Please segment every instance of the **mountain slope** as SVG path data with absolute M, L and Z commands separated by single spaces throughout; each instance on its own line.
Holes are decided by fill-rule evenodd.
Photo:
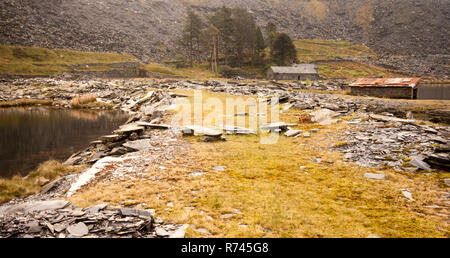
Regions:
M 357 43 L 364 43 L 383 57 L 395 55 L 410 56 L 446 55 L 450 53 L 448 44 L 450 23 L 450 16 L 448 8 L 450 0 L 429 0 L 425 1 L 405 0 L 288 0 L 133 0 L 126 1 L 120 0 L 49 0 L 45 1 L 31 0 L 1 0 L 0 5 L 0 44 L 35 46 L 54 48 L 67 48 L 90 51 L 109 51 L 130 53 L 145 61 L 161 59 L 174 56 L 177 37 L 182 29 L 185 13 L 185 7 L 189 5 L 202 14 L 211 13 L 224 4 L 231 6 L 240 6 L 248 8 L 254 15 L 260 25 L 264 25 L 269 21 L 276 23 L 281 31 L 289 32 L 295 38 L 345 39 Z M 448 67 L 448 59 L 441 60 L 441 66 Z M 389 62 L 393 65 L 401 62 Z M 430 67 L 426 72 L 434 71 Z M 436 70 L 442 72 L 442 67 Z

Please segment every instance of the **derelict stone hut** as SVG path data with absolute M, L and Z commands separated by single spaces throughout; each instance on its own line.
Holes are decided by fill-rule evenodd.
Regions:
M 421 79 L 419 78 L 359 78 L 354 82 L 348 85 L 350 89 L 352 95 L 363 96 L 372 96 L 382 98 L 388 98 L 411 99 L 417 99 L 417 94 L 419 86 Z
M 321 79 L 318 73 L 318 66 L 315 64 L 298 64 L 288 67 L 289 66 L 284 67 L 280 66 L 273 66 L 268 70 L 267 75 L 267 79 L 272 80 L 299 80 L 303 81 L 310 80 L 319 80 Z

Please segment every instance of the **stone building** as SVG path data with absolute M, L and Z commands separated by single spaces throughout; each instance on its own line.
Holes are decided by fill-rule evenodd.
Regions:
M 364 96 L 370 96 L 382 98 L 388 98 L 411 99 L 417 99 L 417 94 L 419 86 L 421 79 L 419 78 L 359 78 L 354 82 L 348 85 L 351 95 Z
M 321 79 L 318 73 L 318 66 L 315 64 L 295 64 L 294 66 L 286 67 L 277 66 L 273 66 L 268 70 L 267 74 L 267 78 L 271 80 L 303 80 L 301 81 L 310 80 L 319 80 Z

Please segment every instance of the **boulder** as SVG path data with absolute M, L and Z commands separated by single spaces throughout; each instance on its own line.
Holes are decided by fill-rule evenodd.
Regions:
M 320 109 L 310 113 L 312 122 L 318 123 L 321 125 L 330 125 L 336 123 L 337 121 L 336 119 L 332 119 L 340 115 L 340 113 L 338 113 L 329 109 L 323 108 L 325 109 Z
M 88 234 L 89 233 L 89 229 L 88 228 L 84 223 L 80 222 L 80 223 L 75 224 L 68 227 L 66 229 L 70 235 L 71 234 L 72 236 L 81 237 L 82 237 Z
M 190 130 L 191 131 L 192 131 L 194 135 L 199 136 L 206 136 L 219 138 L 222 136 L 222 132 L 212 129 L 204 127 L 198 126 L 194 126 L 190 125 L 192 126 L 187 126 L 182 129 L 183 133 L 185 130 L 186 132 Z
M 415 166 L 422 170 L 431 170 L 431 167 L 426 163 L 419 157 L 412 157 L 410 162 L 409 162 L 410 164 Z
M 129 148 L 136 151 L 148 150 L 152 148 L 151 141 L 148 139 L 141 139 L 143 140 L 129 141 L 123 144 L 124 147 Z
M 139 133 L 140 133 L 146 129 L 142 126 L 140 126 L 135 123 L 130 123 L 132 124 L 127 124 L 120 127 L 118 130 L 114 131 L 116 134 L 123 135 L 129 135 L 134 132 Z

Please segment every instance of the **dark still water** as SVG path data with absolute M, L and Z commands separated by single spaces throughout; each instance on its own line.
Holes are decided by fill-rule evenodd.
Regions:
M 51 159 L 63 161 L 69 157 L 74 153 L 88 147 L 90 142 L 105 134 L 109 134 L 126 121 L 128 117 L 126 113 L 115 111 L 64 110 L 47 108 L 14 108 L 10 109 L 0 109 L 0 177 L 11 177 L 16 174 L 25 175 L 36 167 L 41 163 Z

